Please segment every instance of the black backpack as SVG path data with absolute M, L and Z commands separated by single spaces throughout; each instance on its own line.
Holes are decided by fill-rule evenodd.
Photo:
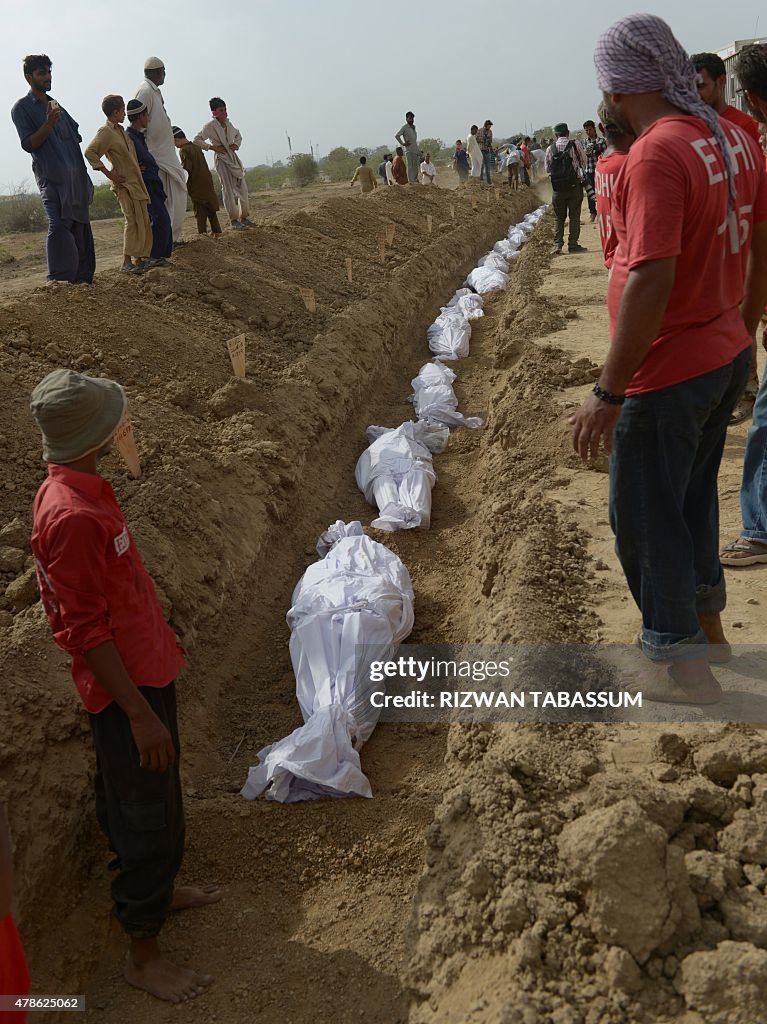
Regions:
M 550 163 L 550 171 L 551 185 L 554 192 L 564 191 L 575 186 L 580 182 L 573 163 L 571 152 L 574 145 L 572 139 L 562 151 L 558 150 L 555 142 L 552 147 L 553 151 Z

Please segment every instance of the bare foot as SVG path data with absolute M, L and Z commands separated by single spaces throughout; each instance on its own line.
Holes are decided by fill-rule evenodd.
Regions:
M 707 655 L 709 663 L 722 664 L 729 662 L 732 657 L 732 649 L 724 634 L 720 614 L 704 614 L 698 613 L 698 619 L 701 627 L 706 635 L 708 643 Z
M 722 699 L 722 689 L 711 671 L 707 659 L 699 658 L 670 664 L 648 664 L 642 672 L 634 679 L 625 683 L 624 689 L 633 694 L 640 692 L 645 700 L 658 702 L 708 705 L 716 703 Z
M 191 886 L 179 886 L 175 888 L 170 911 L 177 911 L 195 908 L 218 902 L 222 897 L 222 891 L 216 886 L 211 885 L 200 888 Z
M 132 941 L 125 969 L 125 978 L 132 985 L 160 999 L 173 1003 L 184 1002 L 204 993 L 213 980 L 213 976 L 200 974 L 195 971 L 181 967 L 161 956 L 155 939 Z

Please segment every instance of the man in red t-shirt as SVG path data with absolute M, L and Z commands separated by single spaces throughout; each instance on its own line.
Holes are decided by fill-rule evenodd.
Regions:
M 392 175 L 395 182 L 399 185 L 408 185 L 408 178 L 407 169 L 404 158 L 404 151 L 401 147 L 397 147 L 392 162 Z
M 691 59 L 698 74 L 697 85 L 698 92 L 702 100 L 722 117 L 740 126 L 759 146 L 759 126 L 753 117 L 726 102 L 726 90 L 727 72 L 723 59 L 716 54 L 707 52 L 692 55 Z
M 30 992 L 30 978 L 23 947 L 11 913 L 11 906 L 13 887 L 13 862 L 10 835 L 4 810 L 0 806 L 0 997 L 25 996 Z M 0 1009 L 0 1023 L 5 1024 L 25 1024 L 27 1017 L 26 1010 Z
M 750 342 L 767 298 L 767 178 L 758 148 L 739 127 L 720 119 L 698 97 L 693 66 L 666 23 L 653 15 L 633 15 L 622 19 L 600 37 L 594 57 L 598 81 L 613 121 L 637 135 L 618 179 L 612 210 L 618 245 L 608 291 L 612 338 L 607 360 L 593 392 L 574 416 L 574 446 L 584 459 L 596 457 L 602 440 L 610 455 L 610 516 L 619 557 L 642 618 L 641 644 L 646 655 L 661 666 L 656 678 L 638 686 L 646 699 L 702 704 L 718 702 L 722 691 L 708 664 L 730 656 L 719 618 L 727 597 L 719 558 L 717 478 L 730 414 L 744 386 L 750 360 Z
M 183 654 L 162 613 L 153 587 L 109 483 L 98 474 L 98 460 L 110 451 L 111 441 L 128 405 L 122 387 L 113 381 L 85 376 L 65 369 L 50 373 L 32 392 L 31 410 L 41 428 L 48 475 L 37 494 L 33 509 L 32 547 L 42 601 L 57 645 L 71 656 L 73 678 L 89 717 L 97 759 L 95 812 L 117 858 L 118 873 L 112 884 L 114 912 L 131 941 L 125 976 L 131 984 L 174 1004 L 201 994 L 213 979 L 163 959 L 156 940 L 170 910 L 206 904 L 220 897 L 219 892 L 174 887 L 184 850 L 184 816 L 179 774 L 175 679 L 183 663 Z
M 597 160 L 594 177 L 596 200 L 597 220 L 605 265 L 610 270 L 613 264 L 615 251 L 617 244 L 617 237 L 612 221 L 612 198 L 615 191 L 616 181 L 635 136 L 622 132 L 607 113 L 603 103 L 599 110 L 600 127 L 606 139 L 607 147 Z
M 722 564 L 729 567 L 738 567 L 767 562 L 767 386 L 763 380 L 753 407 L 751 428 L 747 437 L 740 501 L 743 524 L 740 536 L 724 548 L 720 555 Z M 743 48 L 736 63 L 736 73 L 744 90 L 750 107 L 758 114 L 763 130 L 767 119 L 767 45 L 755 44 Z M 767 348 L 767 329 L 762 336 L 763 347 Z

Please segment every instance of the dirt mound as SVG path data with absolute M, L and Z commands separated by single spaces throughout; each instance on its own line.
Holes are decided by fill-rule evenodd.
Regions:
M 63 919 L 102 849 L 90 841 L 87 722 L 74 693 L 65 657 L 54 649 L 36 594 L 27 539 L 31 500 L 44 474 L 36 429 L 28 411 L 29 392 L 44 374 L 59 365 L 116 378 L 128 388 L 144 475 L 133 481 L 115 458 L 107 470 L 173 625 L 190 655 L 180 706 L 188 767 L 210 755 L 210 724 L 220 692 L 241 670 L 231 648 L 220 653 L 224 636 L 235 649 L 284 643 L 284 635 L 260 637 L 258 622 L 283 617 L 290 591 L 328 517 L 348 514 L 337 502 L 339 475 L 353 488 L 351 469 L 362 435 L 347 436 L 350 414 L 370 408 L 370 399 L 400 359 L 423 345 L 425 328 L 480 254 L 536 203 L 489 189 L 475 212 L 468 190 L 389 189 L 371 197 L 352 196 L 218 242 L 202 239 L 177 251 L 173 268 L 132 278 L 109 272 L 98 275 L 92 287 L 51 285 L 0 306 L 0 445 L 7 462 L 0 498 L 0 660 L 4 682 L 0 752 L 2 797 L 8 807 L 16 841 L 18 906 L 22 927 L 33 954 L 41 933 Z M 239 332 L 246 335 L 248 380 L 233 382 L 225 341 Z M 271 680 L 283 708 L 294 704 L 289 674 Z M 391 222 L 396 233 L 381 262 L 378 240 Z M 309 313 L 298 290 L 313 288 L 318 310 Z M 250 616 L 233 641 L 234 608 Z M 347 277 L 345 258 L 352 258 L 352 282 Z M 346 461 L 336 468 L 334 456 L 343 450 Z M 258 725 L 269 736 L 268 714 Z

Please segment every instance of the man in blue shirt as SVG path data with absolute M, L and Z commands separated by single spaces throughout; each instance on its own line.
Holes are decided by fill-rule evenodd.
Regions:
M 31 91 L 13 106 L 11 116 L 20 138 L 22 148 L 33 155 L 32 166 L 49 224 L 46 246 L 48 269 L 48 280 L 91 283 L 95 272 L 95 249 L 89 217 L 89 208 L 93 195 L 93 188 L 79 145 L 81 138 L 78 124 L 50 95 L 52 63 L 46 54 L 26 56 L 22 69 Z
M 158 164 L 147 146 L 145 132 L 149 120 L 146 105 L 140 100 L 134 99 L 129 101 L 126 108 L 129 124 L 127 134 L 133 142 L 145 186 L 149 195 L 148 212 L 153 235 L 153 241 L 150 258 L 164 264 L 173 251 L 172 225 L 166 204 L 166 196 L 162 183 Z

